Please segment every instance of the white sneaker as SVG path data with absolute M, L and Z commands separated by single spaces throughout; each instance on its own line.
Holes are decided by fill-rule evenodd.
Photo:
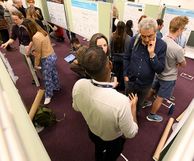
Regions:
M 46 97 L 44 103 L 44 105 L 46 105 L 50 103 L 51 102 L 51 98 L 50 97 Z

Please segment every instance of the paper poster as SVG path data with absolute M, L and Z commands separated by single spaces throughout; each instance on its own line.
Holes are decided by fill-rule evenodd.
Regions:
M 67 29 L 66 16 L 64 7 L 63 0 L 47 0 L 47 5 L 50 18 L 51 23 L 55 24 L 63 28 Z
M 99 32 L 98 11 L 98 4 L 95 2 L 88 2 L 80 0 L 71 0 L 72 21 L 73 27 L 73 32 L 74 32 L 88 39 L 90 39 L 92 35 L 98 32 Z
M 133 22 L 133 29 L 136 33 L 138 30 L 138 21 L 140 17 L 144 14 L 144 11 L 145 5 L 143 4 L 128 2 L 125 2 L 124 11 L 123 20 L 125 23 L 129 20 L 132 20 Z
M 169 26 L 170 22 L 174 17 L 179 16 L 187 16 L 189 19 L 189 23 L 186 27 L 186 29 L 183 33 L 184 37 L 185 35 L 186 40 L 187 40 L 190 34 L 191 30 L 194 30 L 194 11 L 178 8 L 166 8 L 164 14 L 163 21 L 164 19 L 164 26 L 161 31 L 164 34 L 162 35 L 167 35 L 169 30 Z

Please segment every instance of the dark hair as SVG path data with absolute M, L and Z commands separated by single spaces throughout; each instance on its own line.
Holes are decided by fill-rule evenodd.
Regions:
M 142 19 L 147 18 L 147 16 L 145 15 L 143 15 L 139 18 L 138 23 L 139 24 Z
M 76 57 L 79 64 L 82 65 L 83 63 L 81 62 L 83 62 L 82 58 L 83 60 L 83 55 L 84 55 L 88 48 L 88 47 L 84 45 L 80 47 L 79 48 L 76 52 Z
M 100 47 L 94 46 L 96 47 L 91 47 L 87 49 L 85 53 L 83 54 L 82 61 L 82 65 L 86 71 L 88 75 L 95 79 L 97 78 L 101 78 L 104 77 L 106 70 L 105 72 L 105 68 L 108 58 L 101 47 Z
M 102 38 L 105 39 L 105 40 L 108 46 L 108 40 L 105 35 L 104 35 L 101 33 L 97 33 L 95 34 L 91 37 L 91 38 L 89 42 L 89 47 L 92 47 L 97 46 L 97 40 Z M 108 56 L 110 53 L 109 47 L 108 48 L 107 53 L 104 53 Z
M 157 24 L 161 26 L 163 23 L 164 22 L 163 19 L 157 19 L 156 22 L 157 20 Z
M 133 35 L 132 26 L 133 28 L 133 21 L 132 20 L 128 20 L 126 23 L 126 33 L 130 36 L 132 37 Z
M 80 44 L 79 39 L 75 37 L 76 38 L 72 38 L 70 41 L 71 44 L 75 43 L 76 44 Z
M 118 53 L 122 53 L 124 50 L 125 40 L 126 34 L 125 27 L 125 23 L 123 21 L 119 21 L 117 25 L 116 30 L 113 34 L 112 37 L 112 42 L 113 44 L 111 45 L 112 51 L 116 53 L 116 52 Z

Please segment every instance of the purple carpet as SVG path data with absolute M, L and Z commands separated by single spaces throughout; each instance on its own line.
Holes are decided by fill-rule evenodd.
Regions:
M 62 91 L 55 93 L 51 103 L 47 106 L 52 109 L 56 113 L 57 117 L 60 121 L 52 127 L 46 128 L 41 132 L 39 134 L 42 141 L 52 161 L 94 161 L 94 146 L 89 139 L 87 133 L 87 126 L 80 113 L 76 112 L 72 109 L 72 100 L 71 93 L 73 85 L 78 78 L 69 68 L 69 64 L 63 60 L 64 56 L 68 54 L 70 46 L 67 37 L 64 43 L 53 42 L 57 44 L 54 47 L 56 53 L 58 57 L 57 66 L 59 74 Z M 151 161 L 154 152 L 158 143 L 169 118 L 168 113 L 168 108 L 162 106 L 158 114 L 163 115 L 164 119 L 161 123 L 148 122 L 145 117 L 149 112 L 150 108 L 143 109 L 139 119 L 139 132 L 136 137 L 127 141 L 125 145 L 123 153 L 129 161 Z M 19 78 L 16 85 L 22 98 L 27 110 L 30 108 L 36 95 L 38 88 L 34 85 L 31 84 L 32 78 L 21 54 L 20 54 L 18 49 L 14 52 L 7 52 L 6 56 L 8 59 L 15 73 Z M 175 98 L 175 110 L 172 116 L 175 118 L 187 107 L 194 96 L 194 91 L 193 93 L 194 85 L 193 80 L 189 80 L 179 76 L 174 93 Z M 187 59 L 187 67 L 179 70 L 179 75 L 183 72 L 192 76 L 194 76 L 193 70 L 194 66 L 193 60 Z M 124 161 L 124 159 L 120 157 L 117 161 Z M 82 39 L 79 36 L 79 38 L 82 43 Z M 85 41 L 84 44 L 88 44 Z

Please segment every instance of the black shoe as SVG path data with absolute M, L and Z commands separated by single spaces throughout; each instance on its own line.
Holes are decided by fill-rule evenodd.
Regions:
M 35 85 L 35 80 L 32 80 L 32 84 Z
M 32 79 L 32 84 L 35 85 L 36 84 L 34 79 L 33 81 Z M 40 78 L 38 78 L 39 83 L 40 82 Z

